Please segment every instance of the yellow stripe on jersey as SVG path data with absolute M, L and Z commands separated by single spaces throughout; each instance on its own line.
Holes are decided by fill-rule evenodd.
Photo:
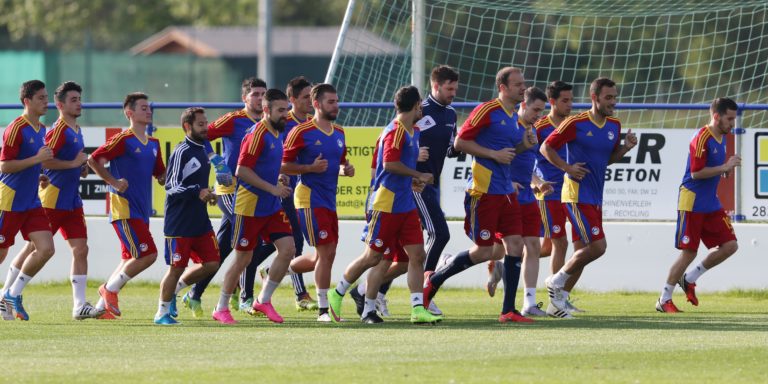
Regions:
M 703 133 L 698 138 L 695 156 L 698 157 L 702 157 L 703 152 L 707 142 L 710 137 L 712 137 L 711 133 L 709 129 L 705 129 Z
M 0 182 L 0 211 L 12 211 L 12 207 L 15 196 L 15 190 L 2 182 Z
M 112 220 L 122 220 L 130 218 L 130 209 L 128 200 L 119 195 L 115 193 L 110 193 L 110 209 L 112 217 Z
M 470 191 L 470 195 L 484 194 L 488 192 L 490 185 L 493 172 L 478 162 L 473 160 L 472 165 L 472 185 Z
M 377 211 L 391 213 L 393 208 L 394 202 L 395 193 L 382 185 L 373 193 L 375 194 L 373 204 L 372 210 Z
M 580 182 L 573 180 L 568 177 L 564 177 L 564 181 L 563 186 L 561 192 L 561 202 L 578 203 L 579 201 L 579 196 Z
M 693 211 L 693 208 L 696 197 L 696 193 L 688 189 L 681 185 L 679 192 L 678 206 L 678 210 L 683 211 Z
M 47 142 L 46 145 L 50 146 L 57 142 L 64 133 L 68 127 L 64 121 L 59 119 L 53 128 L 53 132 L 50 141 Z
M 485 116 L 490 110 L 500 106 L 500 103 L 498 99 L 489 102 L 481 107 L 473 117 L 470 123 L 472 126 L 476 126 Z
M 244 186 L 240 185 L 237 190 L 235 200 L 235 206 L 233 212 L 238 215 L 247 216 L 254 216 L 259 197 L 259 196 L 248 190 Z
M 25 119 L 24 119 L 20 117 L 15 120 L 8 128 L 10 130 L 9 132 L 8 139 L 7 143 L 13 143 L 16 139 L 16 137 L 21 129 L 23 127 L 27 124 Z
M 46 188 L 39 188 L 38 193 L 42 206 L 49 209 L 55 209 L 58 198 L 60 191 L 61 190 L 50 182 Z
M 400 149 L 400 143 L 404 134 L 405 129 L 404 128 L 399 122 L 395 123 L 396 129 L 395 127 L 393 143 L 392 144 L 394 149 Z
M 245 109 L 228 113 L 215 120 L 212 125 L 214 129 L 218 128 L 222 125 L 235 118 L 246 116 L 247 116 Z
M 314 123 L 314 119 L 310 119 L 300 124 L 293 128 L 286 139 L 284 146 L 286 148 L 291 148 L 294 144 L 298 137 L 300 137 L 304 132 L 317 126 Z
M 588 112 L 583 112 L 576 115 L 568 117 L 556 128 L 556 133 L 562 133 L 568 125 L 572 122 L 576 120 L 584 119 L 585 118 L 589 118 Z
M 302 183 L 300 181 L 295 188 L 294 197 L 294 203 L 296 208 L 311 208 L 311 189 Z
M 134 134 L 133 133 L 130 129 L 127 130 L 123 131 L 111 137 L 109 142 L 108 143 L 105 148 L 108 151 L 112 150 L 121 140 L 124 137 L 126 137 Z
M 537 128 L 537 129 L 550 124 L 554 126 L 554 125 L 551 121 L 549 116 L 548 115 L 538 120 L 534 123 L 534 127 Z
M 248 149 L 248 153 L 255 156 L 258 146 L 263 139 L 263 137 L 266 131 L 266 127 L 262 124 L 259 124 L 256 129 L 253 133 L 253 138 Z

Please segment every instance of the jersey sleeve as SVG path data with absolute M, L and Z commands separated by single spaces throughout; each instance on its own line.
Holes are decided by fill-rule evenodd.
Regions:
M 464 123 L 458 133 L 458 137 L 463 140 L 474 140 L 477 136 L 490 122 L 490 115 L 489 108 L 487 108 L 487 104 L 481 104 L 474 109 Z
M 91 157 L 97 160 L 102 160 L 110 161 L 115 158 L 122 155 L 125 150 L 125 140 L 127 136 L 122 134 L 116 134 L 111 138 L 103 145 L 97 148 L 91 155 Z
M 0 151 L 0 161 L 12 160 L 16 159 L 18 155 L 20 150 L 20 146 L 22 142 L 22 136 L 21 129 L 16 127 L 9 127 L 4 131 L 3 138 L 3 143 L 2 148 Z
M 260 132 L 255 132 L 247 134 L 244 139 L 242 144 L 240 153 L 237 164 L 251 168 L 255 166 L 264 146 L 263 139 L 264 130 Z
M 400 161 L 402 152 L 402 147 L 405 142 L 405 131 L 402 127 L 398 127 L 391 131 L 384 137 L 383 148 L 383 162 L 395 162 Z
M 66 139 L 65 130 L 68 128 L 65 126 L 56 126 L 55 128 L 47 132 L 45 138 L 45 143 L 51 150 L 55 158 L 61 148 L 66 144 Z
M 163 160 L 162 152 L 161 147 L 159 141 L 156 141 L 157 149 L 157 153 L 156 157 L 153 171 L 153 175 L 157 178 L 165 174 L 166 170 Z
M 190 160 L 190 156 L 184 156 L 183 151 L 180 155 L 176 150 L 171 155 L 168 161 L 169 165 L 168 172 L 166 176 L 165 187 L 167 197 L 179 197 L 185 199 L 190 199 L 198 197 L 202 186 L 195 184 L 184 183 L 183 169 Z
M 545 141 L 546 144 L 558 151 L 562 146 L 571 141 L 575 140 L 576 136 L 576 123 L 572 120 L 564 122 L 555 130 L 549 135 Z
M 303 134 L 297 129 L 292 129 L 288 135 L 285 142 L 283 155 L 282 162 L 287 163 L 296 162 L 299 153 L 305 146 Z
M 621 125 L 618 121 L 617 124 L 617 137 L 621 138 Z M 621 142 L 621 139 L 617 140 L 616 141 L 613 149 L 614 153 L 619 147 Z
M 710 152 L 709 143 L 709 139 L 704 139 L 702 144 L 702 135 L 697 135 L 695 139 L 691 141 L 689 147 L 690 169 L 691 173 L 697 172 L 706 167 L 707 162 L 708 158 L 708 153 Z
M 234 125 L 235 119 L 233 113 L 229 113 L 209 124 L 207 136 L 210 141 L 214 140 L 218 138 L 227 136 L 231 135 L 234 131 Z

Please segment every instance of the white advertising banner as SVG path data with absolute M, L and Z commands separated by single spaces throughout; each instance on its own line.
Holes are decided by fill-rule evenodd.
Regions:
M 679 187 L 685 168 L 688 151 L 688 144 L 694 133 L 695 129 L 640 129 L 635 131 L 638 137 L 638 145 L 620 162 L 609 166 L 605 176 L 606 181 L 604 192 L 603 215 L 605 220 L 676 220 L 677 196 Z M 463 204 L 466 181 L 471 172 L 471 156 L 447 159 L 441 178 L 441 203 L 447 217 L 465 217 Z M 766 184 L 768 184 L 768 161 L 766 167 Z M 768 159 L 768 137 L 767 135 L 766 155 Z

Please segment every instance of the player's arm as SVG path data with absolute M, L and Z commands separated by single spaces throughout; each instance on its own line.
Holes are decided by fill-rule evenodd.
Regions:
M 16 173 L 24 170 L 30 167 L 51 159 L 53 155 L 49 147 L 44 146 L 39 149 L 36 155 L 23 159 L 16 159 L 20 150 L 22 143 L 22 136 L 19 129 L 6 129 L 3 136 L 3 145 L 0 151 L 0 172 L 7 173 Z
M 534 192 L 535 193 L 541 193 L 546 196 L 554 192 L 554 189 L 551 182 L 541 179 L 535 172 L 532 176 L 532 180 L 530 185 Z
M 339 167 L 339 176 L 354 177 L 355 171 L 354 167 L 346 157 L 347 150 L 346 145 L 344 145 Z
M 515 147 L 515 153 L 521 153 L 535 147 L 536 144 L 538 144 L 538 139 L 535 131 L 531 128 L 526 128 L 523 140 Z
M 487 112 L 482 111 L 482 106 L 476 107 L 462 126 L 454 142 L 454 147 L 459 151 L 478 157 L 490 159 L 502 164 L 510 164 L 515 156 L 515 148 L 505 148 L 498 150 L 493 150 L 478 144 L 475 140 L 477 136 L 490 122 L 490 118 Z
M 190 159 L 185 157 L 184 155 L 178 155 L 178 152 L 174 151 L 169 158 L 169 164 L 165 180 L 165 190 L 168 197 L 174 196 L 184 199 L 190 199 L 197 198 L 200 192 L 203 187 L 197 184 L 192 184 L 184 181 L 182 170 L 186 167 L 184 167 Z
M 584 167 L 585 163 L 580 163 L 568 164 L 557 152 L 562 146 L 576 138 L 576 129 L 575 125 L 569 123 L 560 127 L 549 136 L 540 146 L 540 152 L 551 164 L 567 173 L 572 179 L 581 180 L 590 171 Z
M 454 145 L 457 135 L 456 122 L 455 115 L 453 121 L 453 126 L 446 156 L 448 158 L 455 158 L 461 155 L 463 153 L 457 149 L 456 150 L 455 143 Z
M 626 136 L 624 140 L 624 145 L 620 146 L 617 144 L 612 153 L 609 161 L 609 165 L 615 163 L 621 160 L 625 155 L 629 151 L 636 146 L 637 142 L 637 137 L 629 128 L 627 132 Z M 620 127 L 618 132 L 620 133 Z
M 87 162 L 90 168 L 103 180 L 109 185 L 119 192 L 124 192 L 128 187 L 128 182 L 124 179 L 115 179 L 111 173 L 106 169 L 105 164 L 111 160 L 123 154 L 124 152 L 124 143 L 122 138 L 113 139 L 100 147 L 92 153 Z
M 156 179 L 159 185 L 165 185 L 166 175 L 166 170 L 165 166 L 163 162 L 163 158 L 159 141 L 157 141 L 157 153 L 154 165 L 153 171 L 153 175 Z
M 430 173 L 423 173 L 409 167 L 402 163 L 401 158 L 402 148 L 405 143 L 405 135 L 399 135 L 399 141 L 397 138 L 397 130 L 393 130 L 384 137 L 383 148 L 383 167 L 385 171 L 394 174 L 412 177 L 419 182 L 429 184 L 433 183 L 435 177 Z
M 287 136 L 284 146 L 284 151 L 280 173 L 291 175 L 298 175 L 308 173 L 322 173 L 326 171 L 328 166 L 328 161 L 324 159 L 322 153 L 317 156 L 311 164 L 300 164 L 297 162 L 299 152 L 306 147 L 303 137 L 295 128 Z
M 731 156 L 723 165 L 706 167 L 709 152 L 711 152 L 711 148 L 699 148 L 698 143 L 698 136 L 697 140 L 693 140 L 689 146 L 691 178 L 696 179 L 705 179 L 726 174 L 741 163 L 741 158 L 737 155 Z M 707 146 L 705 143 L 703 147 Z
M 53 170 L 61 170 L 81 167 L 88 160 L 88 155 L 81 150 L 74 159 L 68 161 L 59 159 L 56 157 L 66 142 L 66 136 L 63 134 L 62 129 L 53 129 L 46 134 L 46 144 L 51 150 L 53 155 L 52 159 L 42 162 L 42 167 Z

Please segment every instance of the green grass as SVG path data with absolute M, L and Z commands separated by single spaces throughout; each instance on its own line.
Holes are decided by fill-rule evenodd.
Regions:
M 542 319 L 531 325 L 500 325 L 496 320 L 501 298 L 490 299 L 482 290 L 443 290 L 437 298 L 448 319 L 434 327 L 412 326 L 408 321 L 407 292 L 394 288 L 390 295 L 394 317 L 379 326 L 365 326 L 353 320 L 342 325 L 316 324 L 314 314 L 295 312 L 287 283 L 276 292 L 275 306 L 287 319 L 281 326 L 236 312 L 237 326 L 222 326 L 209 319 L 193 319 L 187 309 L 181 308 L 181 326 L 169 327 L 154 326 L 151 321 L 157 305 L 157 285 L 130 283 L 120 296 L 124 317 L 115 321 L 71 321 L 71 293 L 67 284 L 31 285 L 25 292 L 25 302 L 32 321 L 0 322 L 0 359 L 6 374 L 0 377 L 2 381 L 47 382 L 203 382 L 380 383 L 418 382 L 439 383 L 539 382 L 640 383 L 685 382 L 768 382 L 768 295 L 763 291 L 737 291 L 700 295 L 701 307 L 693 308 L 677 295 L 677 303 L 687 313 L 672 316 L 654 312 L 655 293 L 577 293 L 579 306 L 589 311 L 573 320 Z M 219 287 L 212 287 L 204 298 L 204 308 L 210 309 Z M 351 318 L 355 311 L 351 299 L 345 299 L 344 313 Z M 89 299 L 96 298 L 95 286 L 88 288 Z

